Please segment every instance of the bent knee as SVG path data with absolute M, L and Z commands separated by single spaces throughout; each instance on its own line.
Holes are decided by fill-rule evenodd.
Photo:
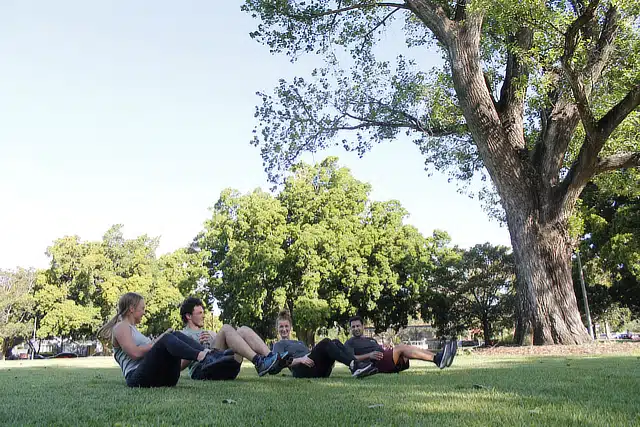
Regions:
M 238 334 L 239 333 L 250 333 L 254 331 L 249 327 L 247 326 L 242 326 L 237 329 Z
M 228 324 L 223 324 L 221 328 L 220 327 L 220 332 L 224 332 L 235 331 L 235 328 L 232 326 Z

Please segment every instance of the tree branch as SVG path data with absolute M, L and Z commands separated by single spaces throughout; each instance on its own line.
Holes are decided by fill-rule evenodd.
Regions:
M 451 29 L 453 21 L 450 20 L 442 7 L 429 0 L 404 0 L 409 10 L 410 10 L 432 31 L 437 39 L 446 46 L 448 46 L 453 35 Z
M 586 8 L 583 14 L 578 17 L 568 28 L 565 34 L 565 40 L 564 51 L 561 60 L 562 65 L 564 69 L 575 99 L 585 131 L 588 137 L 592 138 L 596 138 L 595 119 L 589 105 L 588 99 L 580 73 L 575 71 L 571 62 L 573 58 L 578 43 L 579 31 L 593 19 L 599 0 L 593 0 Z
M 340 8 L 334 10 L 330 10 L 320 13 L 311 15 L 314 17 L 319 17 L 338 14 L 352 10 L 360 9 L 364 9 L 374 7 L 394 7 L 400 9 L 410 9 L 407 5 L 400 3 L 390 3 L 382 2 L 380 3 L 361 3 L 346 7 Z
M 396 8 L 389 13 L 373 28 L 369 31 L 367 33 L 363 38 L 365 40 L 375 32 L 380 26 L 385 25 L 385 21 L 402 8 Z
M 608 156 L 608 157 L 597 159 L 595 174 L 621 169 L 636 167 L 640 167 L 640 152 L 636 152 L 634 153 L 620 153 Z
M 604 145 L 611 134 L 615 129 L 640 103 L 640 81 L 630 92 L 603 117 L 596 123 L 596 133 L 594 138 L 587 135 L 575 162 L 571 167 L 560 189 L 564 201 L 563 208 L 570 206 L 574 203 L 583 187 L 599 170 L 598 167 L 599 161 L 598 156 Z M 625 160 L 615 157 L 601 165 L 606 170 L 610 170 L 616 159 L 619 161 Z M 631 159 L 626 160 L 631 162 Z
M 597 123 L 597 130 L 601 137 L 606 140 L 619 124 L 636 108 L 640 105 L 640 82 L 638 82 L 634 88 L 629 91 L 625 97 L 600 119 Z
M 617 9 L 614 5 L 610 5 L 606 13 L 605 18 L 599 38 L 594 49 L 590 52 L 587 64 L 583 73 L 583 77 L 590 79 L 591 85 L 586 88 L 588 98 L 594 84 L 600 79 L 603 70 L 610 56 L 614 49 L 613 42 L 618 28 L 619 14 Z

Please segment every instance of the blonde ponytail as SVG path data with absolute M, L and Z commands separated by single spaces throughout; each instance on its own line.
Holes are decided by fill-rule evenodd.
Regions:
M 122 320 L 123 317 L 131 306 L 136 307 L 144 298 L 139 294 L 133 292 L 129 292 L 121 296 L 118 303 L 118 313 L 108 321 L 105 325 L 101 327 L 97 334 L 98 339 L 102 341 L 111 341 L 113 329 L 118 322 Z

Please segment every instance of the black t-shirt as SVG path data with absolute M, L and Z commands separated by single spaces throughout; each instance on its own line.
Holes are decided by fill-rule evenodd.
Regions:
M 346 341 L 344 345 L 348 352 L 355 355 L 361 355 L 375 351 L 383 351 L 382 347 L 375 339 L 361 336 L 359 337 L 353 337 Z

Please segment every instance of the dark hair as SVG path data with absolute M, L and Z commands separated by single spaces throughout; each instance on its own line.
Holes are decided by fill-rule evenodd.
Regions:
M 353 317 L 349 318 L 349 324 L 351 327 L 351 323 L 355 321 L 360 321 L 364 326 L 364 324 L 363 320 L 361 316 L 355 315 L 357 316 L 351 316 Z
M 195 307 L 198 306 L 204 307 L 202 300 L 196 297 L 188 297 L 182 302 L 180 309 L 180 314 L 183 322 L 185 323 L 189 322 L 186 316 L 188 314 L 192 314 Z

